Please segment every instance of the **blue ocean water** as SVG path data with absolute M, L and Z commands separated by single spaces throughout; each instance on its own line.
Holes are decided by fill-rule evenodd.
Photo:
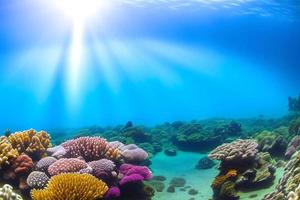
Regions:
M 0 0 L 0 130 L 11 129 L 62 127 L 76 127 L 97 124 L 102 125 L 123 124 L 129 120 L 143 124 L 155 124 L 167 121 L 199 119 L 213 117 L 252 117 L 260 114 L 271 117 L 282 116 L 287 110 L 287 97 L 297 95 L 300 90 L 300 2 L 292 0 L 283 2 L 274 0 L 167 0 L 145 1 L 139 0 L 131 1 L 127 0 L 101 1 L 101 6 L 94 15 L 84 22 L 74 21 L 53 3 L 35 0 Z

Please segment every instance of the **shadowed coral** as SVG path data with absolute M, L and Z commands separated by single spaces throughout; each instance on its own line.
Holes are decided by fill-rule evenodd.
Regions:
M 87 164 L 84 160 L 82 160 L 75 158 L 70 158 L 68 159 L 62 158 L 50 165 L 48 169 L 48 173 L 52 176 L 63 173 L 81 172 L 81 170 L 84 170 L 84 172 L 92 172 L 92 169 Z
M 116 166 L 111 160 L 105 159 L 99 159 L 101 160 L 89 162 L 88 164 L 93 170 L 93 175 L 101 179 L 105 179 L 110 177 L 112 174 Z
M 49 156 L 44 158 L 43 158 L 37 162 L 36 166 L 37 170 L 47 172 L 49 166 L 55 162 L 57 161 L 57 159 L 53 157 Z
M 220 188 L 223 184 L 226 181 L 230 178 L 232 178 L 237 177 L 238 173 L 237 175 L 237 170 L 233 169 L 229 170 L 225 175 L 220 175 L 216 177 L 211 185 L 212 188 L 215 189 Z
M 49 182 L 46 188 L 42 190 L 38 190 L 34 189 L 31 193 L 32 200 L 69 200 L 94 200 L 102 198 L 108 189 L 107 185 L 102 181 L 91 175 L 87 174 L 75 174 L 72 173 L 68 174 L 62 174 L 52 177 Z
M 69 158 L 73 158 L 82 157 L 87 161 L 91 161 L 98 160 L 104 158 L 110 159 L 113 160 L 117 160 L 121 158 L 121 154 L 119 150 L 110 145 L 109 144 L 106 140 L 100 137 L 80 137 L 80 138 L 69 140 L 65 142 L 59 146 L 49 149 L 49 153 L 50 152 L 54 154 L 52 156 L 60 158 L 62 157 Z
M 8 137 L 1 137 L 0 140 L 0 170 L 3 166 L 8 165 L 10 165 L 12 160 L 14 160 L 19 154 L 17 150 L 13 149 L 12 145 L 9 142 L 7 138 Z
M 21 153 L 25 153 L 28 155 L 33 156 L 38 158 L 35 159 L 39 159 L 44 156 L 47 149 L 47 148 L 51 147 L 50 140 L 50 136 L 47 132 L 43 131 L 38 132 L 32 129 L 29 130 L 20 132 L 18 132 L 11 134 L 8 138 L 8 140 L 11 144 L 13 148 L 17 150 L 21 155 Z
M 27 181 L 28 186 L 32 188 L 38 188 L 36 189 L 44 188 L 48 182 L 49 180 L 49 178 L 44 172 L 34 171 L 32 172 L 31 172 L 27 178 L 26 183 Z

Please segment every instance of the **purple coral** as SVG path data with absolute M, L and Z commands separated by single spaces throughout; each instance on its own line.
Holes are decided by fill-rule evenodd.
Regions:
M 122 179 L 121 179 L 119 183 L 121 186 L 127 183 L 143 181 L 144 180 L 150 180 L 152 177 L 152 172 L 147 167 L 143 166 L 139 166 L 128 164 L 124 164 L 120 166 L 119 171 L 124 175 Z
M 89 162 L 88 164 L 93 170 L 93 174 L 98 178 L 102 179 L 109 178 L 111 175 L 112 177 L 112 172 L 113 172 L 116 166 L 113 161 L 106 159 L 99 159 L 101 160 Z
M 148 153 L 134 144 L 124 145 L 123 143 L 116 141 L 115 142 L 111 142 L 110 145 L 115 147 L 119 149 L 120 150 L 122 155 L 125 160 L 125 161 L 130 162 L 141 162 L 147 159 L 148 157 Z
M 119 159 L 121 155 L 120 154 L 119 150 L 110 146 L 108 142 L 103 138 L 99 137 L 80 137 L 80 138 L 69 140 L 65 142 L 59 146 L 52 148 L 48 149 L 48 152 L 53 154 L 51 155 L 58 158 L 73 158 L 82 157 L 87 161 L 91 161 L 98 160 L 104 158 L 112 159 L 115 160 Z
M 89 167 L 85 161 L 76 158 L 72 158 L 68 159 L 63 158 L 61 159 L 60 159 L 51 165 L 50 165 L 48 169 L 48 173 L 52 176 L 63 173 L 70 173 L 74 172 L 85 173 L 89 172 L 90 174 L 92 171 L 91 167 Z
M 289 144 L 285 154 L 286 158 L 290 158 L 297 150 L 297 149 L 300 145 L 300 136 L 295 136 L 291 141 Z
M 258 151 L 257 149 L 258 143 L 254 140 L 244 140 L 240 139 L 230 143 L 226 143 L 216 148 L 209 154 L 209 158 L 224 161 L 239 161 L 255 159 Z
M 119 188 L 115 186 L 110 188 L 109 189 L 105 195 L 105 199 L 117 198 L 120 197 L 121 193 Z
M 28 186 L 32 188 L 38 188 L 36 189 L 44 188 L 48 182 L 49 181 L 49 177 L 43 172 L 38 171 L 34 171 L 32 172 L 31 172 L 27 178 L 26 183 L 27 181 Z
M 43 158 L 37 162 L 36 166 L 37 168 L 37 170 L 47 172 L 49 166 L 53 164 L 53 163 L 57 161 L 57 159 L 53 157 L 49 156 L 44 158 Z

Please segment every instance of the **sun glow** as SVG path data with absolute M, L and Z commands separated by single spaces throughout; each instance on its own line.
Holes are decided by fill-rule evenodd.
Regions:
M 101 3 L 100 5 L 101 0 L 60 0 L 62 1 L 58 1 L 58 5 L 66 15 L 70 17 L 74 20 L 77 20 L 84 21 L 90 18 L 96 14 L 99 10 Z

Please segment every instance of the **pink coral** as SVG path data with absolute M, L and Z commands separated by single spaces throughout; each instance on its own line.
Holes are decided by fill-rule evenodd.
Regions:
M 118 149 L 111 146 L 109 144 L 106 140 L 100 137 L 81 137 L 79 138 L 67 141 L 60 145 L 60 146 L 48 149 L 48 153 L 49 152 L 53 153 L 53 156 L 59 158 L 63 157 L 68 158 L 73 158 L 82 157 L 87 161 L 91 161 L 98 160 L 104 158 L 106 158 L 114 160 L 118 160 L 121 156 L 120 152 Z
M 117 198 L 120 197 L 121 193 L 119 188 L 115 186 L 110 188 L 109 189 L 105 195 L 105 199 Z
M 57 161 L 57 159 L 53 157 L 49 156 L 44 158 L 43 158 L 37 162 L 36 166 L 38 170 L 42 171 L 47 172 L 49 166 L 55 162 Z
M 219 146 L 215 149 L 209 154 L 209 158 L 224 161 L 239 161 L 255 159 L 258 151 L 257 149 L 258 143 L 254 140 L 244 140 L 240 139 L 230 143 L 226 143 L 220 146 Z
M 89 162 L 88 164 L 93 170 L 93 174 L 97 177 L 102 179 L 109 178 L 111 175 L 112 177 L 112 172 L 113 172 L 116 166 L 113 161 L 106 159 L 99 159 L 101 160 Z
M 67 159 L 64 158 L 60 159 L 51 165 L 50 165 L 48 169 L 48 173 L 52 176 L 63 173 L 82 172 L 91 172 L 92 170 L 87 164 L 85 161 L 75 158 L 73 158 Z
M 128 164 L 122 164 L 119 169 L 120 173 L 121 173 L 124 175 L 122 179 L 120 180 L 119 184 L 122 185 L 127 184 L 125 183 L 136 182 L 146 180 L 150 180 L 152 177 L 152 172 L 147 167 L 143 166 L 139 166 Z
M 135 163 L 137 162 L 141 162 L 147 159 L 148 157 L 148 153 L 141 148 L 134 144 L 124 145 L 123 143 L 116 141 L 112 142 L 109 142 L 111 143 L 109 144 L 115 148 L 117 148 L 120 150 L 123 157 L 126 162 L 131 162 Z
M 294 137 L 289 144 L 285 154 L 286 158 L 290 158 L 297 150 L 297 149 L 300 145 L 300 135 L 299 137 L 298 135 Z

